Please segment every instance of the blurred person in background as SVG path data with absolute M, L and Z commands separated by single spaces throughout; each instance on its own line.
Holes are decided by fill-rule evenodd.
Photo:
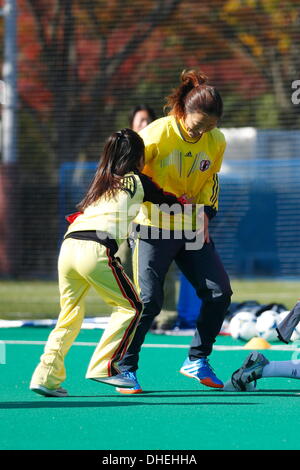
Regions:
M 129 115 L 129 125 L 135 132 L 139 132 L 149 124 L 155 120 L 156 120 L 156 116 L 155 112 L 151 107 L 146 104 L 139 104 L 134 107 L 131 111 Z

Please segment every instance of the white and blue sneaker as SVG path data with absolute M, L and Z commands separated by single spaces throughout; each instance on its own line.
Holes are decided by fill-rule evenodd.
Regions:
M 248 385 L 252 382 L 256 382 L 256 380 L 262 377 L 262 371 L 265 366 L 269 363 L 268 359 L 262 354 L 256 351 L 250 353 L 246 358 L 243 363 L 241 367 L 234 372 L 231 377 L 231 382 L 234 388 L 239 391 L 248 391 Z
M 117 387 L 116 390 L 117 391 L 123 394 L 135 394 L 142 393 L 143 391 L 140 384 L 139 383 L 136 376 L 136 372 L 124 371 L 123 374 L 131 380 L 133 381 L 133 386 L 129 388 L 121 388 Z
M 188 377 L 197 379 L 201 384 L 214 388 L 224 388 L 223 382 L 218 379 L 209 363 L 207 358 L 201 358 L 191 361 L 188 357 L 184 363 L 179 372 Z

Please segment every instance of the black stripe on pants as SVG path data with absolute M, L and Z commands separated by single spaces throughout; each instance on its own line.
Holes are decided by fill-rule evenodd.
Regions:
M 113 273 L 122 293 L 128 300 L 136 312 L 135 316 L 128 327 L 124 333 L 122 340 L 119 346 L 114 355 L 111 359 L 110 364 L 112 376 L 119 372 L 114 368 L 114 364 L 119 362 L 127 351 L 131 336 L 136 328 L 143 308 L 142 304 L 132 283 L 125 273 L 122 266 L 115 257 L 110 254 L 110 250 L 111 249 L 107 248 L 107 254 L 110 268 L 111 268 Z

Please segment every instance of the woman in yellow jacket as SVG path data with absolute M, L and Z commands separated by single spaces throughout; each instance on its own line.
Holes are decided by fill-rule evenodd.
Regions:
M 121 369 L 130 377 L 136 381 L 135 388 L 118 390 L 123 393 L 140 393 L 142 389 L 136 378 L 140 349 L 156 315 L 160 313 L 163 302 L 163 286 L 165 277 L 173 260 L 194 287 L 202 302 L 195 333 L 188 355 L 179 372 L 194 379 L 209 387 L 222 388 L 223 384 L 214 373 L 208 361 L 215 339 L 221 328 L 232 294 L 229 280 L 209 233 L 209 220 L 217 213 L 219 186 L 218 177 L 226 145 L 224 134 L 216 127 L 223 111 L 222 99 L 216 88 L 208 84 L 208 78 L 201 72 L 193 70 L 182 72 L 180 84 L 167 99 L 167 105 L 170 109 L 170 114 L 151 123 L 140 132 L 145 144 L 145 164 L 143 172 L 166 191 L 171 191 L 177 195 L 184 194 L 196 204 L 204 208 L 204 245 L 187 243 L 186 230 L 182 230 L 184 221 L 180 213 L 165 221 L 165 217 L 152 202 L 144 202 L 135 221 L 135 230 L 132 238 L 135 282 L 144 305 L 144 310 L 132 343 L 120 364 Z M 152 236 L 156 228 L 157 234 L 156 239 Z
M 137 326 L 143 307 L 135 287 L 124 271 L 115 254 L 121 241 L 127 237 L 128 225 L 138 212 L 142 203 L 149 199 L 156 204 L 166 203 L 170 205 L 176 204 L 177 210 L 181 211 L 185 200 L 170 194 L 165 194 L 146 176 L 138 172 L 144 165 L 144 143 L 140 136 L 130 129 L 124 129 L 113 134 L 107 140 L 96 174 L 86 195 L 78 207 L 79 211 L 66 219 L 71 223 L 63 241 L 58 262 L 59 285 L 61 310 L 56 326 L 49 337 L 39 363 L 33 374 L 30 385 L 32 391 L 45 396 L 65 397 L 69 394 L 60 386 L 66 377 L 64 358 L 78 334 L 85 314 L 84 299 L 90 287 L 94 287 L 103 300 L 114 308 L 110 321 L 89 363 L 86 378 L 120 387 L 130 387 L 134 385 L 132 379 L 118 369 L 118 363 L 127 351 Z

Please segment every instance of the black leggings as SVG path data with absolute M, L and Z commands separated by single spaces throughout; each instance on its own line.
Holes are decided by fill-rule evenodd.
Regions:
M 202 302 L 200 313 L 197 322 L 195 333 L 189 351 L 189 358 L 193 360 L 203 357 L 207 357 L 212 351 L 213 344 L 220 330 L 230 303 L 232 292 L 229 279 L 212 241 L 204 244 L 201 249 L 187 249 L 186 239 L 144 239 L 138 238 L 133 241 L 133 269 L 136 284 L 144 305 L 144 309 L 133 340 L 124 357 L 119 364 L 122 370 L 135 371 L 138 367 L 139 353 L 145 337 L 151 326 L 156 315 L 160 313 L 163 302 L 163 286 L 165 277 L 172 261 L 174 260 L 182 272 L 194 287 Z

